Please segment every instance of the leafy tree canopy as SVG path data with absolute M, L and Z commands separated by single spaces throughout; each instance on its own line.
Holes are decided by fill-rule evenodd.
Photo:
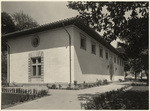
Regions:
M 83 2 L 79 1 L 75 2 L 71 1 L 70 3 L 69 1 L 67 7 L 78 11 L 81 17 L 82 18 L 86 18 L 87 22 L 89 26 L 97 31 L 102 32 L 103 32 L 103 35 L 104 39 L 108 41 L 109 43 L 114 40 L 118 37 L 121 39 L 123 39 L 127 33 L 126 31 L 128 19 L 137 18 L 141 17 L 148 18 L 148 2 Z
M 26 29 L 38 26 L 38 23 L 33 19 L 32 18 L 32 17 L 28 15 L 23 13 L 24 12 L 17 12 L 11 15 L 5 12 L 2 12 L 1 14 L 2 22 L 1 20 L 2 27 L 1 25 L 2 31 L 2 35 L 13 32 L 20 30 Z M 4 38 L 2 38 L 2 54 L 1 52 L 2 58 L 2 82 L 6 82 L 7 74 L 6 75 L 7 71 L 7 56 L 6 58 L 7 47 L 6 42 Z
M 2 26 L 1 24 L 2 31 L 2 35 L 8 33 L 16 31 L 15 30 L 15 25 L 12 18 L 8 13 L 4 12 L 2 12 L 1 15 L 1 19 L 2 21 L 1 22 Z
M 22 12 L 17 12 L 13 14 L 12 15 L 12 16 L 14 20 L 14 22 L 16 26 L 16 30 L 20 30 L 32 28 L 38 26 L 38 23 L 30 16 L 29 15 Z
M 2 35 L 13 32 L 20 30 L 26 29 L 38 26 L 38 23 L 33 19 L 32 18 L 32 17 L 28 15 L 23 13 L 24 12 L 17 12 L 13 14 L 11 14 L 11 15 L 5 12 L 2 12 L 1 14 L 2 22 L 1 20 L 2 27 L 1 25 L 2 31 Z M 6 51 L 6 43 L 3 37 L 2 39 L 2 51 Z

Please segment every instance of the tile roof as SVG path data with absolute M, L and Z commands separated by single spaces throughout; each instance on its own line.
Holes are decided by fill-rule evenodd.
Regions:
M 85 32 L 90 36 L 99 42 L 110 50 L 116 54 L 121 57 L 122 56 L 112 45 L 108 43 L 95 31 L 88 26 L 84 24 L 82 20 L 81 19 L 76 17 L 71 17 L 73 18 L 70 18 L 62 20 L 55 22 L 51 22 L 53 23 L 46 24 L 36 27 L 28 29 L 23 30 L 10 33 L 6 34 L 2 36 L 4 38 L 2 39 L 7 39 L 15 37 L 17 37 L 25 35 L 33 34 L 35 33 L 44 31 L 57 28 L 62 27 L 63 27 L 63 23 L 66 26 L 70 25 L 74 25 L 76 26 Z

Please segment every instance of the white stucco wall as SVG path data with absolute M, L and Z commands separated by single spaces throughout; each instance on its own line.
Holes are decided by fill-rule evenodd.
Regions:
M 38 47 L 33 47 L 31 43 L 32 38 L 34 35 L 35 34 L 21 37 L 17 37 L 12 39 L 7 40 L 10 47 L 10 82 L 23 83 L 28 83 L 28 54 L 32 52 L 43 51 L 44 55 L 44 81 L 43 83 L 65 82 L 69 82 L 70 78 L 69 67 L 69 48 L 68 43 L 69 45 L 69 39 L 68 35 L 63 28 L 57 28 L 59 29 L 55 29 L 43 32 L 37 33 L 35 33 L 39 36 L 40 40 L 40 43 Z M 72 26 L 71 26 L 67 28 L 67 29 L 72 36 L 72 32 L 73 34 Z M 75 59 L 72 59 L 72 74 L 73 75 L 74 71 L 74 67 L 73 60 Z M 73 46 L 71 47 L 72 53 L 72 58 L 74 57 L 73 54 L 74 47 Z M 74 76 L 73 76 L 72 77 L 72 80 L 74 80 Z M 73 44 L 73 38 L 72 40 L 72 46 Z
M 106 60 L 105 55 L 105 51 L 107 50 L 109 54 L 109 58 L 110 56 L 110 54 L 114 57 L 114 55 L 116 54 L 113 53 L 105 47 L 98 42 L 96 41 L 84 32 L 78 28 L 76 27 L 74 27 L 74 49 L 75 47 L 74 56 L 74 79 L 79 83 L 84 81 L 87 82 L 94 82 L 98 79 L 105 79 L 110 80 L 110 75 L 108 66 L 109 64 L 109 60 Z M 119 78 L 123 78 L 124 71 L 123 67 L 116 64 L 114 64 L 114 69 L 116 66 L 117 70 L 113 72 L 115 76 L 114 76 L 113 80 L 117 80 Z M 80 48 L 80 33 L 81 33 L 86 36 L 86 50 Z M 94 41 L 96 44 L 96 55 L 91 53 L 91 41 Z M 100 44 L 103 48 L 103 57 L 102 59 L 99 55 L 99 46 Z M 113 57 L 113 62 L 114 60 L 114 58 Z
M 10 82 L 23 83 L 28 83 L 28 58 L 30 53 L 35 52 L 42 51 L 44 55 L 44 81 L 41 83 L 46 83 L 65 82 L 69 83 L 70 79 L 69 67 L 69 48 L 68 43 L 69 45 L 69 39 L 68 35 L 63 28 L 58 28 L 52 30 L 36 33 L 39 37 L 40 39 L 40 43 L 38 47 L 33 47 L 31 43 L 32 37 L 33 39 L 34 34 L 26 36 L 13 38 L 8 40 L 8 43 L 10 47 Z M 71 35 L 71 45 L 72 43 L 71 50 L 71 54 L 72 58 L 71 62 L 72 84 L 74 80 L 78 80 L 78 83 L 85 81 L 86 82 L 94 82 L 98 79 L 110 79 L 109 68 L 108 69 L 109 62 L 110 61 L 105 59 L 105 51 L 107 50 L 110 56 L 110 52 L 112 56 L 116 55 L 110 51 L 92 38 L 84 32 L 74 26 L 68 26 L 67 29 L 68 31 Z M 119 65 L 116 63 L 113 68 L 117 68 L 114 73 L 114 80 L 121 78 L 123 78 L 123 67 Z M 86 37 L 86 46 L 87 44 L 86 50 L 80 49 L 80 33 L 84 34 Z M 91 53 L 91 40 L 95 42 L 96 42 L 96 55 L 92 54 Z M 103 48 L 103 58 L 99 57 L 99 46 L 100 44 Z M 39 81 L 32 81 L 32 83 L 39 83 Z

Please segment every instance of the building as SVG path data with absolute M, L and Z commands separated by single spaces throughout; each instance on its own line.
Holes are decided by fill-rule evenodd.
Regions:
M 80 18 L 71 18 L 56 22 L 25 30 L 15 32 L 2 36 L 7 40 L 8 48 L 8 60 L 7 69 L 8 75 L 7 75 L 9 84 L 13 82 L 22 84 L 26 83 L 30 83 L 43 84 L 59 82 L 60 83 L 72 83 L 76 80 L 78 83 L 89 82 L 96 82 L 96 80 L 103 80 L 101 79 L 113 80 L 124 79 L 124 63 L 122 58 L 119 52 L 113 47 L 104 40 L 100 35 L 90 28 L 88 26 L 84 25 Z

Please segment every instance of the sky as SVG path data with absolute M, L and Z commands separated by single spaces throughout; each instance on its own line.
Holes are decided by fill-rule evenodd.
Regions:
M 62 2 L 58 1 L 57 2 L 53 1 L 44 1 L 46 2 L 38 1 L 35 2 L 31 1 L 33 2 L 27 1 L 28 2 L 22 1 L 23 2 L 18 1 L 14 2 L 16 1 L 10 2 L 11 1 L 3 2 L 5 1 L 1 2 L 1 11 L 4 11 L 10 14 L 12 14 L 16 12 L 23 11 L 25 13 L 29 15 L 41 25 L 44 24 L 60 20 L 67 18 L 74 17 L 79 14 L 78 11 L 72 10 L 73 9 L 68 9 L 68 7 L 66 5 L 68 4 L 67 1 L 60 1 Z M 116 48 L 117 47 L 117 43 L 118 42 L 114 41 L 110 44 L 112 45 Z M 119 39 L 116 40 L 119 41 Z
M 29 15 L 39 23 L 40 25 L 48 23 L 59 20 L 72 17 L 75 17 L 78 13 L 77 11 L 70 9 L 69 10 L 67 6 L 65 5 L 67 5 L 67 1 L 57 2 L 52 1 L 42 2 L 20 2 L 16 1 L 18 2 L 2 2 L 2 11 L 3 11 L 7 12 L 11 14 L 15 12 L 23 11 L 25 13 Z

